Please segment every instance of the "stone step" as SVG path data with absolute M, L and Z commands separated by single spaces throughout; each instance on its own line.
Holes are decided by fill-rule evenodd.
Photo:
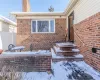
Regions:
M 67 56 L 72 56 L 79 53 L 79 51 L 75 49 L 73 49 L 70 51 L 64 51 L 59 49 L 61 48 L 54 46 L 54 50 L 57 55 L 62 56 L 60 55 Z
M 62 47 L 78 47 L 74 44 L 69 42 L 64 42 L 66 43 L 56 43 L 57 46 Z
M 56 54 L 53 48 L 51 48 L 52 58 L 53 63 L 54 62 L 67 61 L 83 61 L 83 56 L 81 54 L 77 54 L 69 57 L 70 56 L 66 57 L 62 55 L 61 56 Z
M 71 49 L 74 49 L 78 47 L 76 45 L 72 43 L 67 42 L 65 43 L 56 43 L 56 46 L 60 48 L 60 50 L 67 51 L 71 51 Z

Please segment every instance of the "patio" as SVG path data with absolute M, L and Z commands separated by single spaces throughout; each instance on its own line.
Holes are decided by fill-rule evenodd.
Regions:
M 91 67 L 84 62 L 85 61 L 80 61 L 76 62 L 75 60 L 74 62 L 60 61 L 62 62 L 52 63 L 52 67 L 51 72 L 13 72 L 15 71 L 11 72 L 5 72 L 4 70 L 8 68 L 8 65 L 5 65 L 3 68 L 1 73 L 0 74 L 0 80 L 3 80 L 1 79 L 6 80 L 96 80 L 100 79 L 100 73 L 96 71 Z M 32 67 L 32 65 L 30 64 L 26 65 Z M 19 65 L 18 65 L 16 66 L 21 66 Z M 25 65 L 24 67 L 26 67 Z
M 35 51 L 17 52 L 3 52 L 0 56 L 0 76 L 1 74 L 0 79 L 3 80 L 96 80 L 100 79 L 100 72 L 98 72 L 91 67 L 86 63 L 84 61 L 84 57 L 80 54 L 80 50 L 78 50 L 76 45 L 70 42 L 65 42 L 67 43 L 56 43 L 56 44 L 52 49 L 51 47 L 51 51 L 49 50 L 39 50 Z

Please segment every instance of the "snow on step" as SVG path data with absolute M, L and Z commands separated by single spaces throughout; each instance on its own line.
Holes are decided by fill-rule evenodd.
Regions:
M 80 52 L 80 50 L 78 49 L 72 49 L 73 52 Z
M 61 49 L 55 46 L 54 47 L 55 51 L 58 52 L 66 52 L 68 51 L 59 50 Z
M 66 53 L 69 52 L 67 53 L 74 52 L 75 52 L 75 50 L 71 51 L 66 51 L 62 50 L 61 51 L 59 47 L 54 46 L 55 51 L 58 52 L 63 52 L 61 53 L 66 52 Z
M 52 48 L 51 47 L 52 58 L 64 58 L 63 54 L 62 56 L 57 56 Z
M 68 42 L 64 43 L 56 43 L 57 46 L 62 47 L 75 47 L 76 45 L 72 43 Z
M 79 58 L 84 58 L 83 55 L 79 54 L 75 55 L 74 56 L 74 57 Z
M 63 56 L 60 56 L 56 55 L 53 49 L 51 47 L 52 58 L 84 58 L 83 55 L 79 54 L 74 55 L 73 57 L 66 57 L 62 55 Z

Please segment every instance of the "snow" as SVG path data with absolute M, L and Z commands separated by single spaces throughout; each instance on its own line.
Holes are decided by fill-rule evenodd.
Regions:
M 20 47 L 15 47 L 11 49 L 13 50 L 17 50 L 26 48 L 23 46 L 18 46 Z
M 73 56 L 76 56 L 74 57 L 80 58 L 84 58 L 83 55 L 79 54 Z
M 79 62 L 74 61 L 74 62 L 61 61 L 61 62 L 52 63 L 52 71 L 50 72 L 13 72 L 14 76 L 15 79 L 12 80 L 100 80 L 100 72 L 98 72 L 91 67 L 83 61 L 77 61 Z M 73 70 L 73 69 L 76 70 L 80 70 L 80 71 L 85 73 L 90 76 L 91 76 L 92 79 L 75 79 L 73 75 L 72 76 Z M 0 78 L 2 75 L 4 78 L 4 75 L 7 76 L 7 73 L 9 77 L 11 73 L 4 72 L 6 73 L 2 72 L 4 73 L 1 72 L 0 74 Z M 82 75 L 81 75 L 82 77 L 84 76 Z M 9 80 L 11 79 L 6 79 Z M 78 72 L 77 74 L 79 74 Z
M 64 51 L 59 49 L 61 48 L 54 46 L 54 48 L 56 51 L 57 52 L 71 52 L 71 51 Z M 73 52 L 77 52 L 77 53 L 81 51 L 78 49 L 72 49 L 72 53 Z
M 57 56 L 54 51 L 55 50 L 51 49 L 52 57 L 53 58 L 64 58 L 63 54 L 62 56 Z
M 30 51 L 26 52 L 4 52 L 0 55 L 11 54 L 11 55 L 16 54 L 16 55 L 19 54 L 23 54 L 21 55 L 26 54 L 42 54 L 47 55 L 45 54 L 50 54 L 52 53 L 48 50 L 40 50 L 31 52 Z
M 54 46 L 54 48 L 56 50 L 56 52 L 68 52 L 68 51 L 63 51 L 63 50 L 60 50 L 60 48 L 58 48 L 58 47 Z M 70 51 L 69 51 L 70 52 Z
M 83 55 L 79 54 L 74 55 L 74 57 L 64 57 L 63 55 L 61 56 L 57 56 L 54 51 L 55 50 L 51 49 L 52 54 L 52 58 L 83 58 Z
M 69 78 L 68 76 L 72 74 L 72 70 L 70 66 L 69 67 L 68 62 L 65 62 L 61 61 L 63 62 L 52 63 L 52 74 L 48 74 L 47 72 L 27 72 L 29 73 L 23 72 L 22 75 L 23 73 L 22 78 L 22 80 L 76 80 L 74 78 L 70 79 Z M 100 78 L 100 73 L 96 71 L 91 67 L 88 65 L 83 61 L 75 62 L 76 61 L 72 62 L 69 62 L 69 64 L 75 64 L 77 66 L 82 70 L 92 76 L 94 80 L 99 80 Z
M 78 49 L 72 49 L 73 52 L 80 52 L 80 50 Z
M 76 46 L 76 45 L 70 42 L 65 42 L 67 43 L 55 43 L 59 46 Z
M 49 76 L 47 72 L 31 72 L 25 73 L 25 72 L 21 75 L 23 76 L 22 80 L 50 80 L 49 77 L 50 79 L 50 74 Z
M 81 66 L 81 70 L 82 69 L 87 73 L 91 75 L 95 80 L 100 80 L 100 72 L 98 72 L 88 65 L 83 61 L 81 62 L 72 62 L 75 64 L 79 66 L 80 68 Z

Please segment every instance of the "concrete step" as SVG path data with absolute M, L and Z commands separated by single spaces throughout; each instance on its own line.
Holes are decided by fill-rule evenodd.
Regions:
M 65 61 L 83 61 L 83 56 L 81 54 L 77 54 L 69 57 L 68 55 L 67 57 L 62 55 L 57 55 L 54 50 L 55 49 L 51 48 L 52 58 L 53 63 L 54 62 Z
M 74 49 L 78 47 L 76 45 L 72 43 L 67 42 L 65 43 L 56 43 L 56 46 L 60 48 L 60 50 L 67 51 L 71 51 L 71 49 Z
M 56 54 L 60 56 L 62 55 L 65 56 L 72 56 L 79 53 L 79 51 L 75 49 L 69 50 L 71 51 L 64 51 L 59 49 L 61 48 L 54 46 L 53 48 Z M 75 52 L 75 50 L 76 50 L 76 51 Z
M 57 46 L 62 47 L 78 47 L 74 44 L 69 42 L 64 42 L 66 43 L 56 43 Z

